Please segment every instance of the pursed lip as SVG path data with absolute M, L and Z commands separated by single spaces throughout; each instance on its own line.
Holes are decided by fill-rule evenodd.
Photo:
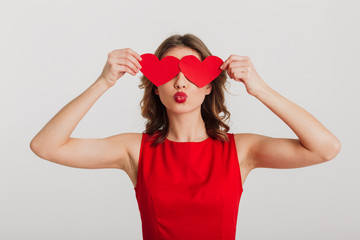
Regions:
M 174 97 L 178 97 L 179 96 L 187 98 L 187 97 L 186 93 L 182 92 L 178 92 L 174 94 Z

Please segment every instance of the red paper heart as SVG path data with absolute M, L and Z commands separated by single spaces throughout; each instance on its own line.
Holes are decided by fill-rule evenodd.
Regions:
M 148 79 L 158 87 L 159 86 L 169 81 L 178 75 L 181 70 L 187 79 L 189 80 L 200 88 L 205 86 L 216 78 L 222 71 L 220 68 L 223 62 L 222 59 L 216 56 L 209 56 L 201 62 L 197 57 L 193 55 L 189 55 L 185 56 L 180 60 L 173 56 L 167 56 L 159 60 L 156 55 L 150 53 L 146 53 L 141 55 L 142 60 L 139 62 L 142 67 L 140 70 Z
M 206 57 L 202 62 L 194 55 L 187 55 L 182 58 L 179 64 L 179 67 L 182 73 L 191 81 L 196 85 L 201 88 L 205 86 L 212 81 L 218 76 L 219 76 L 222 71 L 220 67 L 224 61 L 222 59 L 214 55 Z
M 179 59 L 173 56 L 167 56 L 159 60 L 156 55 L 150 53 L 146 53 L 141 55 L 142 60 L 139 62 L 142 67 L 140 70 L 148 79 L 158 87 L 159 86 L 169 81 L 176 76 L 177 76 L 180 71 L 179 66 Z

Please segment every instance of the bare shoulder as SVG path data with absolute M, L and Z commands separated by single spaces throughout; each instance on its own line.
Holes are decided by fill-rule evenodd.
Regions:
M 234 133 L 234 138 L 237 151 L 238 158 L 242 177 L 243 183 L 250 172 L 250 171 L 254 169 L 254 163 L 250 160 L 249 156 L 249 152 L 253 143 L 253 134 L 251 133 Z
M 130 173 L 137 169 L 138 162 L 141 144 L 142 137 L 142 133 L 121 133 L 123 134 L 118 134 L 117 137 L 123 143 L 125 148 L 128 155 L 128 162 L 126 163 L 127 167 L 123 170 L 128 174 L 132 174 Z
M 136 183 L 137 175 L 138 164 L 140 152 L 142 137 L 142 133 L 123 133 L 121 134 L 116 135 L 119 140 L 120 138 L 122 143 L 123 143 L 126 150 L 128 156 L 127 160 L 126 165 L 123 170 L 126 172 L 135 187 Z
M 134 161 L 137 167 L 137 162 L 139 158 L 140 148 L 141 147 L 142 133 L 127 133 L 127 140 L 126 144 L 127 150 L 129 154 L 130 160 L 132 161 L 136 160 L 136 164 Z
M 248 140 L 251 138 L 251 134 L 247 133 L 234 133 L 234 137 L 238 155 L 240 163 L 242 163 L 244 164 L 247 159 L 248 153 L 251 146 L 251 142 Z

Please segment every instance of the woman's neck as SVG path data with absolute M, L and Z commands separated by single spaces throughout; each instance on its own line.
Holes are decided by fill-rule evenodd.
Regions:
M 183 113 L 185 114 L 168 115 L 169 121 L 169 132 L 167 138 L 172 141 L 183 142 L 195 142 L 205 140 L 208 136 L 206 130 L 205 123 L 202 118 L 200 113 L 195 115 L 192 113 Z

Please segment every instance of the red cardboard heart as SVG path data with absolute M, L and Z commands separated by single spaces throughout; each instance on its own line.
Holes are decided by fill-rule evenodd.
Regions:
M 159 86 L 169 81 L 178 75 L 181 70 L 188 80 L 189 80 L 200 88 L 205 86 L 216 78 L 222 71 L 220 68 L 223 62 L 222 59 L 216 56 L 209 56 L 201 62 L 196 56 L 192 55 L 188 55 L 184 56 L 181 60 L 173 56 L 167 56 L 159 60 L 156 55 L 150 53 L 146 53 L 141 55 L 142 60 L 139 62 L 142 67 L 140 70 L 148 79 L 158 87 Z
M 206 57 L 202 62 L 194 55 L 187 55 L 182 58 L 179 64 L 179 67 L 186 77 L 196 85 L 201 88 L 205 86 L 212 81 L 218 76 L 219 76 L 222 71 L 220 67 L 224 61 L 222 59 L 214 55 Z
M 169 81 L 176 76 L 177 76 L 180 71 L 179 66 L 179 59 L 173 56 L 167 56 L 159 60 L 156 55 L 150 53 L 146 53 L 141 55 L 142 60 L 139 62 L 142 67 L 140 70 L 148 79 L 158 87 L 159 86 Z

